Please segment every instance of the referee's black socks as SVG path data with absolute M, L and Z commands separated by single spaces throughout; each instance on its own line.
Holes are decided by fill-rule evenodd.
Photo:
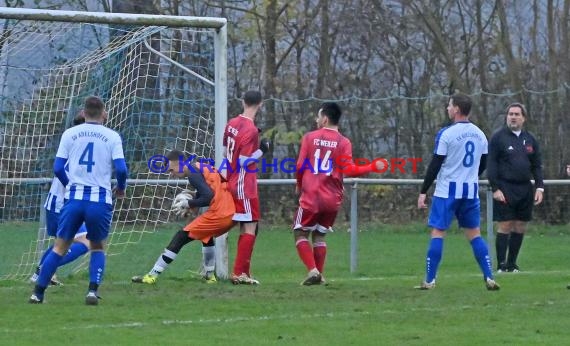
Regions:
M 519 233 L 511 232 L 509 242 L 509 251 L 507 261 L 507 265 L 509 270 L 516 268 L 517 258 L 523 241 L 524 235 L 523 233 Z
M 496 241 L 495 241 L 498 270 L 506 270 L 506 264 L 507 250 L 509 246 L 509 234 L 503 233 L 498 232 L 496 236 Z

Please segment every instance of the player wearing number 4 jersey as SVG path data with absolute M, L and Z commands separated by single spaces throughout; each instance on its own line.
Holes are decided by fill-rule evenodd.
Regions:
M 440 130 L 436 136 L 434 153 L 423 183 L 417 204 L 420 209 L 427 208 L 426 201 L 426 193 L 437 176 L 437 182 L 427 225 L 432 228 L 431 239 L 426 257 L 426 274 L 425 281 L 415 288 L 425 290 L 434 288 L 438 266 L 442 256 L 443 240 L 446 231 L 450 226 L 454 215 L 457 219 L 460 228 L 465 228 L 465 235 L 469 240 L 475 257 L 483 274 L 483 279 L 488 290 L 498 290 L 499 286 L 494 280 L 487 245 L 480 235 L 480 202 L 478 194 L 478 176 L 485 170 L 488 147 L 487 139 L 482 131 L 468 120 L 472 102 L 468 95 L 456 94 L 450 97 L 447 109 L 449 117 L 453 124 Z
M 66 189 L 56 176 L 54 177 L 46 200 L 44 206 L 46 214 L 46 233 L 51 237 L 56 237 L 59 223 L 59 218 L 61 209 L 64 203 Z M 89 250 L 89 242 L 86 237 L 87 232 L 84 223 L 77 232 L 72 245 L 66 254 L 59 263 L 58 266 L 62 266 L 77 259 Z M 30 281 L 35 284 L 38 279 L 41 266 L 46 258 L 54 246 L 50 246 L 43 254 L 34 274 L 31 276 Z M 86 122 L 82 113 L 74 119 L 73 124 L 75 126 Z M 62 285 L 54 276 L 50 281 L 50 285 Z
M 111 179 L 112 170 L 114 165 L 118 183 L 115 192 L 117 198 L 123 198 L 126 186 L 127 170 L 120 136 L 114 131 L 102 125 L 108 119 L 103 102 L 97 97 L 91 96 L 86 98 L 84 108 L 85 123 L 66 130 L 62 136 L 54 164 L 54 173 L 66 188 L 66 202 L 62 208 L 56 240 L 52 251 L 44 260 L 34 292 L 28 301 L 32 303 L 43 303 L 44 292 L 61 259 L 67 252 L 79 227 L 85 222 L 91 247 L 89 270 L 89 287 L 85 302 L 89 305 L 98 305 L 97 290 L 102 280 L 105 269 L 105 259 L 104 244 L 109 232 L 112 214 Z M 69 170 L 69 177 L 64 167 L 67 163 Z
M 323 273 L 326 256 L 326 247 L 325 236 L 327 232 L 331 232 L 338 211 L 342 203 L 344 190 L 343 181 L 343 176 L 359 176 L 381 168 L 379 162 L 362 166 L 355 166 L 352 160 L 352 146 L 350 140 L 342 135 L 338 130 L 338 123 L 342 113 L 340 108 L 336 103 L 328 102 L 322 104 L 318 111 L 316 121 L 318 130 L 310 132 L 303 137 L 296 167 L 297 177 L 297 191 L 300 195 L 299 201 L 300 205 L 296 213 L 293 229 L 298 255 L 309 272 L 302 285 L 312 285 L 324 283 Z M 312 233 L 312 248 L 308 236 Z

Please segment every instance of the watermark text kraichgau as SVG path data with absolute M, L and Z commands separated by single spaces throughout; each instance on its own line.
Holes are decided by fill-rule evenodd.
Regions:
M 238 162 L 236 166 L 232 166 L 230 160 L 224 159 L 218 166 L 213 159 L 203 158 L 197 158 L 196 155 L 180 156 L 177 163 L 171 163 L 165 155 L 154 155 L 147 162 L 149 170 L 154 173 L 166 173 L 170 171 L 183 172 L 185 167 L 192 173 L 201 173 L 205 170 L 212 171 L 214 166 L 218 171 L 232 172 L 242 170 L 251 173 L 268 173 L 273 174 L 282 173 L 309 172 L 313 174 L 331 174 L 334 170 L 347 175 L 357 169 L 354 165 L 361 166 L 371 165 L 373 173 L 382 174 L 386 173 L 395 174 L 418 174 L 418 165 L 422 162 L 422 158 L 402 158 L 398 157 L 386 158 L 376 158 L 372 160 L 365 158 L 353 158 L 349 156 L 341 155 L 334 159 L 325 159 L 317 158 L 307 159 L 298 162 L 297 159 L 288 157 L 280 159 L 276 158 L 269 159 L 263 158 L 259 159 L 249 158 Z M 172 167 L 171 164 L 177 164 L 177 167 Z

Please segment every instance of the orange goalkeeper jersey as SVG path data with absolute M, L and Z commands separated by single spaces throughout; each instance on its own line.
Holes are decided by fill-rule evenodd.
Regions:
M 196 164 L 196 167 L 201 170 L 206 182 L 214 193 L 212 200 L 210 203 L 208 211 L 218 217 L 222 218 L 235 215 L 235 208 L 233 198 L 229 191 L 227 182 L 223 182 L 219 173 L 211 166 Z

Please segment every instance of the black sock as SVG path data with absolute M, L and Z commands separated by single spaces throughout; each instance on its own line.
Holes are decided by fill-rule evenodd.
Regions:
M 96 291 L 98 290 L 98 286 L 99 286 L 97 283 L 91 282 L 90 281 L 88 290 L 91 291 L 97 292 Z
M 43 297 L 44 293 L 46 289 L 46 287 L 38 286 L 40 285 L 36 284 L 34 289 L 34 293 L 38 296 Z
M 506 264 L 507 249 L 509 245 L 509 234 L 503 233 L 497 233 L 495 242 L 496 248 L 497 264 L 498 262 L 499 269 L 505 269 L 500 267 Z
M 160 256 L 162 256 L 162 260 L 167 264 L 170 264 L 174 259 L 170 257 L 169 257 L 165 254 L 164 253 Z
M 507 266 L 511 269 L 513 269 L 516 264 L 519 251 L 522 245 L 524 234 L 522 233 L 518 233 L 512 232 L 510 236 L 509 245 L 509 250 L 507 262 Z

